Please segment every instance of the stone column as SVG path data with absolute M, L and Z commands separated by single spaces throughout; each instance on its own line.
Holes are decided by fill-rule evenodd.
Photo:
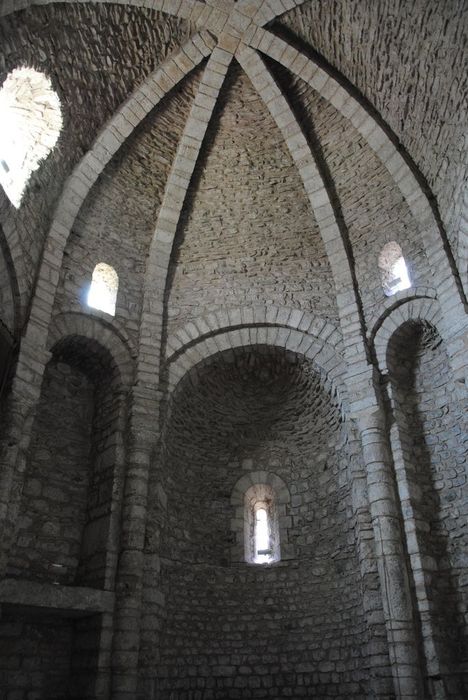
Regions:
M 388 385 L 388 391 L 391 414 L 391 423 L 389 434 L 399 498 L 404 515 L 404 524 L 408 553 L 415 589 L 415 596 L 421 622 L 423 642 L 427 666 L 428 676 L 440 676 L 440 667 L 431 620 L 430 605 L 422 556 L 416 516 L 413 505 L 415 483 L 411 479 L 405 464 L 404 451 L 400 433 L 404 419 L 402 415 L 398 418 L 398 409 L 395 404 L 391 385 Z
M 137 690 L 142 593 L 143 586 L 145 536 L 150 462 L 152 453 L 157 440 L 159 395 L 155 397 L 152 390 L 149 395 L 144 389 L 134 389 L 133 397 L 130 444 L 128 452 L 128 462 L 124 490 L 119 566 L 117 576 L 112 665 L 112 700 L 134 700 Z
M 390 659 L 392 666 L 395 694 L 396 699 L 425 697 L 421 667 L 420 637 L 415 616 L 408 571 L 407 557 L 404 542 L 404 536 L 393 470 L 387 443 L 384 410 L 376 403 L 372 410 L 368 409 L 355 416 L 359 429 L 367 478 L 368 496 L 375 541 L 376 557 L 380 580 Z
M 352 500 L 352 505 L 355 522 L 355 530 L 356 548 L 360 566 L 363 606 L 366 616 L 369 636 L 366 655 L 369 665 L 369 698 L 377 698 L 381 700 L 389 700 L 394 698 L 393 681 L 389 660 L 385 629 L 385 621 L 383 613 L 375 554 L 373 528 L 368 499 L 366 472 L 361 459 L 351 466 Z M 356 446 L 356 452 L 361 455 L 360 443 L 355 426 L 353 424 L 353 433 Z

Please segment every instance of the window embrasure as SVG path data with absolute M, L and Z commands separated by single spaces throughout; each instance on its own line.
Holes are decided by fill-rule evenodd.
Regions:
M 393 241 L 386 244 L 381 251 L 379 256 L 378 265 L 380 270 L 383 290 L 386 296 L 391 296 L 399 292 L 411 287 L 411 282 L 405 259 L 400 246 L 397 242 Z
M 290 501 L 289 491 L 283 481 L 274 474 L 263 472 L 252 472 L 239 480 L 235 486 L 230 500 L 235 509 L 235 518 L 231 521 L 235 542 L 232 552 L 232 558 L 236 561 L 242 561 L 253 564 L 270 564 L 292 557 L 292 549 L 288 543 L 288 530 L 290 523 L 290 518 L 285 511 Z
M 102 311 L 111 315 L 115 315 L 116 302 L 119 282 L 118 275 L 113 267 L 105 263 L 100 262 L 94 269 L 87 299 L 88 306 Z
M 0 182 L 13 205 L 19 207 L 23 193 L 32 173 L 39 168 L 40 162 L 48 156 L 58 140 L 62 127 L 62 117 L 59 98 L 53 89 L 50 80 L 43 74 L 31 68 L 24 67 L 13 70 L 7 77 L 0 90 L 0 164 Z
M 245 560 L 250 563 L 263 564 L 272 563 L 281 559 L 281 555 L 278 518 L 275 493 L 271 487 L 265 484 L 255 484 L 245 493 L 245 514 L 244 518 L 245 526 Z

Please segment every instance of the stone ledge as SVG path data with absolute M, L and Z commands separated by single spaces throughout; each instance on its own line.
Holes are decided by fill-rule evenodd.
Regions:
M 0 607 L 18 606 L 27 611 L 55 613 L 64 617 L 83 617 L 98 613 L 113 613 L 115 594 L 112 592 L 83 587 L 64 586 L 18 579 L 8 578 L 0 581 Z

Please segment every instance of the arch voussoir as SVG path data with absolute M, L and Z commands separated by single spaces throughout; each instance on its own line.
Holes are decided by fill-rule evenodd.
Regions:
M 395 331 L 408 321 L 420 321 L 429 323 L 440 330 L 442 323 L 442 313 L 440 305 L 437 299 L 427 298 L 412 298 L 394 308 L 379 324 L 373 331 L 375 352 L 379 369 L 385 374 L 388 372 L 387 357 L 388 344 Z
M 189 344 L 194 344 L 207 336 L 219 334 L 229 328 L 235 328 L 243 326 L 253 326 L 254 324 L 284 328 L 304 332 L 329 342 L 342 350 L 341 334 L 334 324 L 328 320 L 317 316 L 311 312 L 288 307 L 269 304 L 250 307 L 235 307 L 221 310 L 195 318 L 174 332 L 169 338 L 166 345 L 166 360 L 171 363 L 180 350 Z
M 346 390 L 344 386 L 344 364 L 341 356 L 331 344 L 322 337 L 314 337 L 305 332 L 285 327 L 266 325 L 256 325 L 232 329 L 224 329 L 207 337 L 201 338 L 193 344 L 189 344 L 173 355 L 168 364 L 168 372 L 169 392 L 173 392 L 183 377 L 198 365 L 211 357 L 229 350 L 235 350 L 260 345 L 274 347 L 300 355 L 312 361 L 343 399 L 346 394 Z

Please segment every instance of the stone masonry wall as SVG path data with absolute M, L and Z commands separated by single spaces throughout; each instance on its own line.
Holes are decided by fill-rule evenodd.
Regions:
M 11 285 L 9 265 L 2 252 L 1 243 L 2 232 L 0 229 L 0 323 L 4 325 L 11 335 L 15 332 L 14 324 L 14 302 Z
M 455 255 L 459 236 L 466 236 L 466 228 L 460 228 L 460 213 L 464 196 L 461 184 L 466 181 L 468 164 L 466 157 L 466 110 L 468 91 L 468 75 L 464 36 L 466 32 L 466 4 L 461 0 L 418 0 L 409 3 L 404 0 L 378 0 L 331 0 L 325 3 L 307 2 L 281 17 L 280 23 L 321 54 L 366 96 L 390 126 L 422 172 L 436 195 L 444 223 Z
M 114 267 L 119 277 L 119 285 L 115 320 L 122 325 L 136 344 L 138 340 L 145 266 L 167 178 L 198 82 L 198 73 L 184 82 L 184 87 L 171 99 L 165 101 L 149 115 L 118 152 L 89 194 L 76 221 L 67 245 L 55 306 L 57 312 L 68 310 L 96 313 L 87 306 L 86 299 L 94 268 L 97 263 L 104 262 Z
M 47 368 L 39 407 L 34 429 L 17 530 L 17 538 L 10 557 L 9 574 L 26 578 L 71 584 L 75 579 L 86 516 L 87 499 L 90 470 L 90 446 L 93 412 L 93 386 L 86 376 L 68 364 L 51 361 Z
M 103 350 L 84 339 L 75 338 L 63 342 L 56 347 L 53 358 L 47 366 L 34 428 L 17 529 L 17 537 L 10 556 L 9 575 L 45 581 L 103 587 L 106 573 L 109 522 L 114 495 L 115 455 L 118 437 L 116 432 L 120 405 L 117 378 L 113 378 L 110 360 Z
M 458 675 L 468 660 L 468 635 L 466 598 L 468 582 L 466 576 L 468 561 L 468 490 L 466 466 L 468 457 L 466 406 L 457 400 L 446 353 L 440 338 L 433 328 L 419 324 L 407 324 L 393 338 L 389 351 L 394 353 L 391 364 L 392 380 L 395 392 L 396 416 L 403 445 L 406 472 L 412 487 L 416 523 L 425 570 L 425 575 L 430 597 L 435 635 L 442 661 L 443 674 L 454 674 L 447 682 L 449 686 L 449 697 L 460 698 L 468 691 L 468 678 Z
M 381 312 L 382 304 L 385 299 L 378 261 L 379 255 L 386 242 L 395 241 L 401 246 L 409 271 L 413 286 L 432 286 L 433 282 L 416 223 L 402 195 L 384 166 L 357 131 L 336 109 L 324 100 L 310 87 L 287 74 L 282 78 L 292 85 L 295 106 L 302 118 L 304 129 L 323 162 L 331 177 L 334 191 L 334 199 L 342 216 L 352 249 L 352 258 L 366 321 L 371 327 Z
M 309 310 L 324 317 L 336 318 L 333 284 L 330 268 L 315 220 L 299 176 L 276 125 L 246 76 L 233 66 L 208 133 L 204 157 L 198 167 L 199 176 L 193 182 L 175 245 L 170 274 L 171 288 L 168 303 L 168 328 L 170 333 L 194 317 L 226 307 L 271 303 Z
M 126 7 L 118 3 L 104 6 L 92 3 L 60 3 L 12 14 L 0 20 L 0 84 L 9 72 L 19 66 L 32 67 L 50 77 L 60 99 L 63 117 L 63 131 L 58 143 L 49 157 L 32 176 L 19 210 L 9 209 L 22 246 L 22 260 L 27 278 L 20 281 L 27 287 L 31 284 L 47 230 L 65 178 L 89 147 L 100 129 L 125 99 L 172 50 L 186 40 L 191 29 L 186 23 L 148 9 Z
M 165 434 L 161 472 L 155 474 L 150 500 L 152 506 L 147 528 L 148 560 L 161 553 L 161 571 L 157 580 L 147 584 L 142 626 L 145 633 L 141 656 L 141 675 L 146 678 L 140 697 L 183 699 L 206 698 L 309 697 L 361 698 L 366 695 L 368 677 L 365 654 L 367 631 L 363 614 L 348 481 L 349 456 L 341 425 L 340 411 L 312 367 L 294 355 L 261 347 L 220 355 L 186 379 L 174 399 Z M 231 561 L 231 491 L 239 477 L 258 468 L 280 475 L 290 490 L 289 541 L 294 549 L 294 556 L 269 567 Z
M 69 620 L 64 620 L 51 615 L 37 615 L 33 616 L 7 611 L 2 614 L 0 628 L 0 687 L 2 700 L 67 700 L 69 696 L 69 679 L 72 649 L 73 623 Z

